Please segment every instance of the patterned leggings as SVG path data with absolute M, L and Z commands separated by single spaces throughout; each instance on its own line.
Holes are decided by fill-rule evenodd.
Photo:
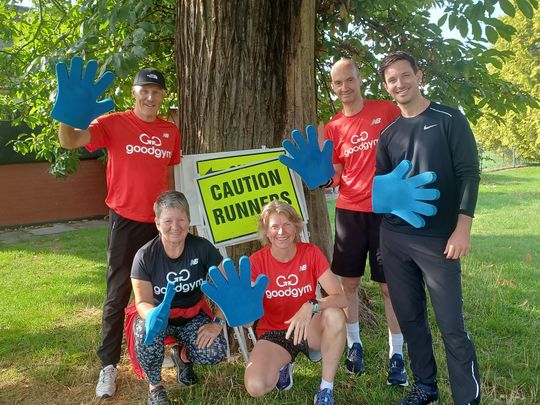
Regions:
M 187 354 L 192 363 L 210 365 L 219 363 L 226 355 L 226 341 L 222 333 L 220 333 L 209 348 L 199 348 L 196 343 L 197 333 L 199 328 L 204 325 L 213 322 L 206 313 L 201 312 L 183 326 L 178 326 L 168 325 L 165 331 L 157 335 L 151 345 L 145 345 L 144 341 L 146 333 L 145 328 L 145 321 L 138 316 L 134 323 L 135 346 L 137 358 L 141 366 L 145 373 L 150 384 L 156 385 L 161 382 L 161 369 L 164 357 L 164 341 L 167 336 L 173 337 L 181 344 L 187 348 Z

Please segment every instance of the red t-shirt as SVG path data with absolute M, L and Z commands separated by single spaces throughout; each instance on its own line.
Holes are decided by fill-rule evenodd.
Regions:
M 285 264 L 276 260 L 272 255 L 269 247 L 264 247 L 250 256 L 252 268 L 252 281 L 255 281 L 259 274 L 266 274 L 270 280 L 263 299 L 264 314 L 257 324 L 257 335 L 274 330 L 287 330 L 289 325 L 283 323 L 292 318 L 302 305 L 310 299 L 316 298 L 317 279 L 330 267 L 329 262 L 317 246 L 307 243 L 296 243 L 297 251 L 293 259 Z
M 158 118 L 152 122 L 146 122 L 137 117 L 133 111 L 128 111 L 103 115 L 92 122 L 89 128 L 91 135 L 91 141 L 85 146 L 91 152 L 101 148 L 107 148 L 108 157 L 106 174 L 108 194 L 105 201 L 107 206 L 125 218 L 140 222 L 150 223 L 154 221 L 153 205 L 158 195 L 168 189 L 168 167 L 180 163 L 180 134 L 178 128 L 170 122 Z
M 329 121 L 325 127 L 325 138 L 334 141 L 333 163 L 343 165 L 343 170 L 340 181 L 338 199 L 335 205 L 339 208 L 355 211 L 372 212 L 371 192 L 373 179 L 375 173 L 376 149 L 381 131 L 393 121 L 400 113 L 399 108 L 391 102 L 386 100 L 365 100 L 363 107 L 360 112 L 352 116 L 345 116 L 341 111 Z

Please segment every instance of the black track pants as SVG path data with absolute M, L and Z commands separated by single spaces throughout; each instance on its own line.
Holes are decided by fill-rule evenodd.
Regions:
M 447 260 L 443 254 L 447 242 L 447 238 L 440 238 L 416 236 L 390 231 L 382 226 L 381 231 L 381 250 L 384 270 L 394 310 L 407 345 L 412 369 L 416 383 L 432 384 L 436 382 L 437 369 L 433 353 L 432 338 L 428 320 L 425 287 L 427 287 L 436 318 L 444 343 L 453 399 L 456 405 L 474 403 L 480 399 L 480 381 L 474 346 L 465 328 L 462 310 L 462 293 L 460 260 Z

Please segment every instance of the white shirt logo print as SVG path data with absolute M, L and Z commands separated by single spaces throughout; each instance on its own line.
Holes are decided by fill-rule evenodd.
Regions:
M 151 136 L 143 132 L 139 137 L 140 144 L 135 145 L 133 144 L 126 144 L 126 153 L 129 155 L 135 154 L 150 155 L 156 158 L 161 159 L 170 159 L 172 156 L 172 152 L 166 149 L 162 149 L 162 140 L 157 136 Z
M 177 272 L 173 271 L 168 272 L 165 276 L 166 281 L 174 284 L 176 286 L 174 288 L 175 292 L 182 292 L 187 293 L 193 291 L 201 286 L 203 278 L 196 279 L 190 282 L 191 274 L 189 270 L 184 268 Z M 155 295 L 165 295 L 166 291 L 166 286 L 160 287 L 155 285 L 153 288 Z
M 434 127 L 438 126 L 438 124 L 435 124 L 431 125 L 424 125 L 423 129 L 426 130 L 427 130 Z
M 296 275 L 292 274 L 286 278 L 282 275 L 277 277 L 276 279 L 276 283 L 279 287 L 294 286 L 298 284 L 298 278 Z

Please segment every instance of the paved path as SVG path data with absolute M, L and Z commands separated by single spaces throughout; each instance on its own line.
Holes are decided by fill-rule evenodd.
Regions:
M 79 221 L 73 221 L 62 223 L 56 223 L 34 226 L 22 227 L 18 229 L 0 229 L 0 243 L 4 244 L 8 244 L 30 239 L 36 236 L 51 235 L 88 228 L 106 228 L 108 224 L 106 220 L 83 220 Z

